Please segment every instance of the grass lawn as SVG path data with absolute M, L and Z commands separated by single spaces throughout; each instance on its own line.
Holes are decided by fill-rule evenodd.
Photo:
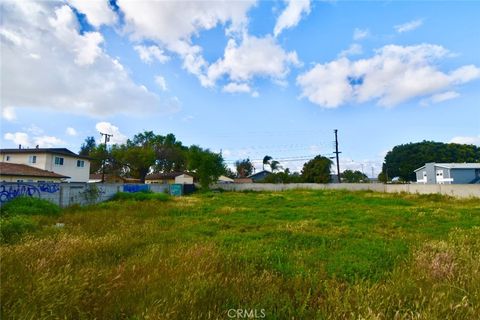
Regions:
M 58 216 L 34 216 L 37 228 L 14 242 L 1 244 L 1 319 L 230 319 L 229 309 L 242 309 L 240 315 L 255 315 L 269 319 L 480 319 L 480 203 L 479 199 L 461 200 L 435 195 L 424 196 L 324 190 L 320 191 L 287 191 L 278 193 L 234 192 L 200 194 L 163 201 L 122 199 L 88 207 L 66 209 Z M 53 227 L 57 223 L 65 223 L 63 228 Z

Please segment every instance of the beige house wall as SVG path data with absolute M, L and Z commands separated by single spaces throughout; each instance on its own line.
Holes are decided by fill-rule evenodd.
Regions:
M 35 153 L 30 154 L 26 153 L 18 154 L 11 154 L 5 153 L 1 155 L 2 161 L 12 163 L 23 164 L 45 170 L 54 172 L 63 175 L 71 177 L 65 181 L 72 182 L 88 182 L 89 178 L 90 164 L 89 160 L 63 155 L 58 155 L 47 153 Z M 54 158 L 59 157 L 64 158 L 64 165 L 55 165 Z M 37 156 L 36 163 L 29 163 L 29 157 L 33 155 Z M 77 167 L 77 160 L 84 160 L 84 167 Z M 9 161 L 5 161 L 8 155 L 10 157 Z

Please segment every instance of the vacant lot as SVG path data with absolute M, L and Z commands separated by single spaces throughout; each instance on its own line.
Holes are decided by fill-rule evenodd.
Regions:
M 242 309 L 268 319 L 479 319 L 480 312 L 480 200 L 456 200 L 435 195 L 423 196 L 337 191 L 290 191 L 279 193 L 208 193 L 164 201 L 150 200 L 141 201 L 119 200 L 90 207 L 66 209 L 60 216 L 35 216 L 41 228 L 28 234 L 16 242 L 1 245 L 1 319 L 229 319 L 229 309 Z M 64 228 L 53 227 L 57 222 L 64 223 Z

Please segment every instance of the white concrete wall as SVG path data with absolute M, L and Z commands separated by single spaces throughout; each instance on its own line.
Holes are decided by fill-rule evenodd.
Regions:
M 357 184 L 353 183 L 331 184 L 315 184 L 313 183 L 287 184 L 246 183 L 244 184 L 219 184 L 212 186 L 215 188 L 232 191 L 244 191 L 248 190 L 257 191 L 280 191 L 298 189 L 305 189 L 316 190 L 327 189 L 362 190 L 370 190 L 378 192 L 396 193 L 403 192 L 417 194 L 443 194 L 461 198 L 476 197 L 480 197 L 480 185 L 448 185 L 430 184 L 432 185 L 416 184 Z

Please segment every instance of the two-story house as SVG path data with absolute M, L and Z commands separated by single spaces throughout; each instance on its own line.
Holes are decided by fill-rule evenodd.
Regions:
M 70 177 L 66 180 L 69 182 L 88 182 L 89 178 L 90 164 L 89 157 L 81 156 L 65 148 L 32 148 L 30 149 L 20 148 L 18 149 L 0 149 L 0 161 L 7 163 L 21 164 L 56 173 L 60 175 Z

